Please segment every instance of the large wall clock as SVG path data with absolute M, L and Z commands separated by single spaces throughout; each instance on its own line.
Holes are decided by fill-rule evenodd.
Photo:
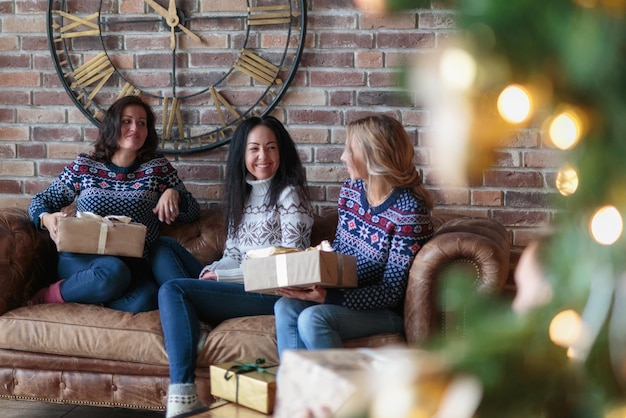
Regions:
M 92 123 L 99 125 L 105 111 L 121 95 L 139 95 L 152 105 L 157 115 L 161 152 L 180 153 L 211 149 L 227 144 L 239 121 L 252 115 L 263 115 L 271 112 L 285 94 L 296 72 L 304 47 L 306 27 L 306 0 L 48 0 L 47 33 L 51 54 L 58 74 L 66 91 L 76 105 Z

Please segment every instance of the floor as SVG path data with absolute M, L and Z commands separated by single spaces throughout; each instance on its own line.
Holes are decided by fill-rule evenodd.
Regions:
M 0 416 L 3 418 L 106 418 L 110 417 L 123 418 L 162 418 L 165 416 L 164 412 L 101 407 L 83 406 L 10 400 L 0 399 Z M 201 418 L 267 418 L 267 416 L 244 407 L 239 407 L 234 404 L 226 402 L 219 402 L 212 405 L 213 409 L 196 417 Z

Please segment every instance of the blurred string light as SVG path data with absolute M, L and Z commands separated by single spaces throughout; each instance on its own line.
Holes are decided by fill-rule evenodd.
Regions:
M 600 244 L 605 245 L 611 245 L 617 241 L 621 235 L 623 230 L 623 220 L 618 210 L 613 206 L 604 206 L 597 211 L 591 218 L 589 229 L 594 240 Z
M 579 141 L 582 136 L 584 126 L 580 112 L 572 108 L 565 110 L 548 120 L 548 132 L 551 142 L 558 148 L 562 150 L 568 150 L 574 147 Z
M 549 332 L 550 340 L 555 344 L 563 347 L 568 348 L 575 344 L 583 334 L 583 324 L 580 315 L 575 311 L 570 309 L 558 313 L 552 320 L 549 327 Z
M 499 96 L 497 102 L 497 106 L 499 113 L 503 119 L 510 123 L 517 124 L 524 122 L 528 120 L 533 110 L 533 104 L 529 92 L 522 86 L 514 84 L 506 87 Z
M 579 181 L 578 174 L 575 168 L 568 164 L 566 164 L 560 168 L 557 174 L 556 181 L 556 187 L 559 192 L 564 196 L 568 196 L 574 194 L 578 187 Z
M 439 69 L 442 82 L 448 87 L 464 91 L 470 89 L 473 84 L 476 77 L 477 69 L 477 65 L 474 57 L 464 50 L 459 48 L 448 48 L 441 54 Z

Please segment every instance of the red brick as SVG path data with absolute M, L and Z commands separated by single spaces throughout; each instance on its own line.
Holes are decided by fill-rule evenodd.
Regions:
M 19 181 L 15 180 L 0 180 L 0 194 L 16 194 L 21 193 L 21 185 Z
M 345 52 L 325 52 L 317 51 L 314 53 L 305 51 L 302 56 L 300 65 L 305 68 L 323 67 L 328 68 L 352 68 L 354 61 L 354 57 L 353 53 Z
M 0 123 L 8 123 L 15 122 L 15 115 L 16 113 L 14 109 L 0 109 Z
M 341 33 L 329 32 L 331 33 L 321 33 L 319 36 L 319 47 L 323 49 L 372 49 L 374 38 L 372 34 L 354 33 L 355 32 Z
M 310 84 L 315 87 L 320 86 L 340 86 L 344 87 L 355 86 L 365 86 L 365 74 L 362 72 L 349 71 L 345 72 L 339 72 L 335 71 L 331 72 L 327 72 L 313 71 L 310 76 Z
M 0 68 L 7 69 L 30 69 L 30 57 L 26 55 L 10 54 L 4 54 L 0 55 Z M 6 73 L 6 76 L 3 72 L 3 79 L 15 79 L 15 73 Z M 18 85 L 16 84 L 12 83 L 9 85 Z
M 46 150 L 45 146 L 42 144 L 18 144 L 17 149 L 17 156 L 20 158 L 38 159 L 45 158 Z
M 376 45 L 377 48 L 399 48 L 408 49 L 431 48 L 435 47 L 435 36 L 431 33 L 425 33 L 415 32 L 403 33 L 400 37 L 398 33 L 392 32 L 382 32 L 377 34 Z
M 494 210 L 492 213 L 492 218 L 506 227 L 529 227 L 545 225 L 547 223 L 551 220 L 551 215 L 549 211 L 545 210 Z
M 379 70 L 381 71 L 373 71 L 368 74 L 368 82 L 369 86 L 374 87 L 403 87 L 402 82 L 397 71 Z
M 421 29 L 451 29 L 457 27 L 456 18 L 457 16 L 451 13 L 447 12 L 443 12 L 441 13 L 420 13 L 418 21 L 418 27 Z
M 30 1 L 20 0 L 16 0 L 15 3 L 16 9 L 16 14 L 42 13 L 46 11 L 46 5 L 44 2 Z
M 564 152 L 556 150 L 547 150 L 531 150 L 523 153 L 524 163 L 524 167 L 535 168 L 559 168 L 566 160 L 566 156 Z
M 476 206 L 503 206 L 503 192 L 498 190 L 471 190 L 471 205 Z
M 307 31 L 310 33 L 315 33 L 321 29 L 330 29 L 334 30 L 337 28 L 356 28 L 357 17 L 353 15 L 351 16 L 341 15 L 312 15 L 307 17 Z
M 399 13 L 383 15 L 367 14 L 362 14 L 359 20 L 361 29 L 415 29 L 417 19 L 415 13 L 405 12 L 403 13 Z
M 484 177 L 484 185 L 489 186 L 512 187 L 520 188 L 527 187 L 542 187 L 543 181 L 541 174 L 537 172 L 515 171 L 504 171 L 486 170 Z
M 321 148 L 318 148 L 315 154 L 315 163 L 341 163 L 340 158 L 341 154 L 343 153 L 344 149 L 343 147 L 325 147 Z
M 349 91 L 333 91 L 329 92 L 329 104 L 332 106 L 350 106 L 354 105 L 354 94 L 353 89 Z
M 202 179 L 220 179 L 220 167 L 213 165 L 205 165 L 177 163 L 176 167 L 179 175 L 183 180 L 188 180 L 193 179 L 197 180 Z
M 29 133 L 28 127 L 10 126 L 0 126 L 0 141 L 27 141 Z
M 331 125 L 337 125 L 342 121 L 338 112 L 330 110 L 288 110 L 288 117 L 291 124 L 308 124 Z
M 347 170 L 344 168 L 340 168 L 334 165 L 323 166 L 321 165 L 314 165 L 306 168 L 308 182 L 326 182 L 335 183 L 343 181 L 347 176 Z
M 54 141 L 68 141 L 77 142 L 81 140 L 81 131 L 79 127 L 66 126 L 64 125 L 60 127 L 36 127 L 33 129 L 32 138 L 35 141 L 41 141 L 45 142 Z
M 8 144 L 0 143 L 0 158 L 14 158 L 16 155 L 16 146 L 13 144 Z
M 18 50 L 19 46 L 19 39 L 17 36 L 3 35 L 0 39 L 0 51 L 13 51 Z M 2 4 L 1 2 L 0 5 Z
M 39 163 L 38 162 L 37 171 L 39 176 L 53 178 L 58 176 L 63 170 L 71 161 L 69 160 L 59 162 L 51 161 L 47 161 L 45 160 Z

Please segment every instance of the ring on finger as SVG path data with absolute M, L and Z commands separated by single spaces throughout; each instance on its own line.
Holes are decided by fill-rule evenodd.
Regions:
M 174 212 L 175 210 L 175 208 L 170 206 L 169 208 L 170 212 Z

